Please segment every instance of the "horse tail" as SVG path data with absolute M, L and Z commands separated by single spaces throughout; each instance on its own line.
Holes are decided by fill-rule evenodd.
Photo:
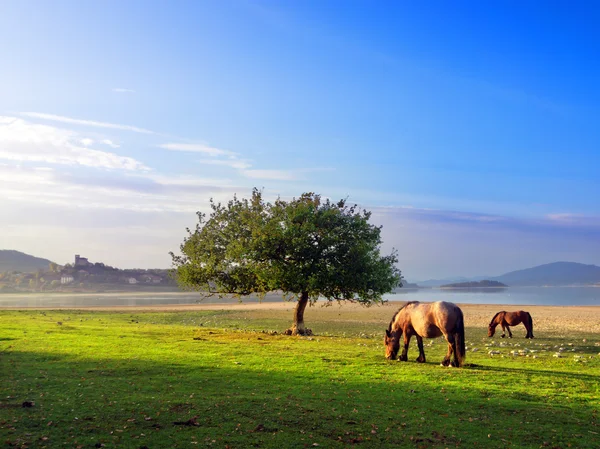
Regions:
M 456 356 L 460 367 L 462 366 L 466 356 L 465 337 L 464 318 L 462 310 L 459 307 L 458 312 L 458 318 L 455 327 L 455 339 L 457 352 Z
M 529 324 L 529 336 L 530 338 L 534 338 L 533 333 L 533 319 L 530 313 L 528 312 L 527 312 Z

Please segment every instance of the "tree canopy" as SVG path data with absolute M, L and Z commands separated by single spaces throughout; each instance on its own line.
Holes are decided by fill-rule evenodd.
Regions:
M 328 301 L 352 301 L 367 305 L 383 301 L 382 296 L 401 284 L 401 272 L 396 268 L 397 256 L 395 249 L 387 256 L 380 255 L 381 228 L 369 223 L 371 213 L 355 205 L 349 206 L 344 200 L 334 203 L 314 193 L 306 193 L 289 201 L 278 199 L 273 203 L 265 202 L 260 191 L 254 188 L 251 199 L 239 199 L 235 196 L 225 205 L 211 201 L 211 216 L 198 212 L 198 222 L 194 230 L 189 230 L 181 246 L 181 256 L 171 253 L 178 281 L 182 286 L 210 294 L 230 294 L 244 296 L 254 293 L 260 295 L 279 290 L 289 299 L 295 297 L 298 301 L 294 315 L 294 324 L 289 332 L 304 334 L 310 331 L 305 328 L 303 316 L 306 305 L 322 298 Z

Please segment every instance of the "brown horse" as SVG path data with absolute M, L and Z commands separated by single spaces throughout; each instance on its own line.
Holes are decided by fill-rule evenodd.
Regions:
M 515 326 L 523 322 L 527 332 L 525 338 L 534 338 L 533 331 L 533 321 L 530 313 L 522 310 L 514 312 L 510 312 L 502 311 L 497 313 L 492 319 L 488 327 L 488 336 L 492 337 L 495 332 L 496 326 L 501 325 L 503 332 L 501 336 L 503 339 L 505 336 L 505 331 L 508 330 L 509 338 L 512 338 L 512 333 L 509 326 Z
M 464 319 L 461 309 L 453 303 L 446 302 L 422 303 L 415 301 L 406 304 L 399 309 L 393 317 L 386 332 L 384 342 L 386 346 L 386 358 L 395 359 L 398 353 L 400 345 L 400 336 L 404 334 L 404 345 L 399 361 L 407 361 L 407 356 L 410 339 L 414 335 L 417 340 L 419 351 L 417 362 L 424 363 L 426 360 L 423 348 L 423 338 L 435 338 L 443 335 L 448 343 L 448 351 L 441 364 L 445 366 L 450 365 L 450 359 L 453 354 L 452 366 L 462 366 L 465 359 Z

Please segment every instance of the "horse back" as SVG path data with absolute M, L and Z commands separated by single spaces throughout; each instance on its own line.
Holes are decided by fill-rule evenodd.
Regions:
M 521 323 L 529 323 L 529 313 L 521 310 L 514 312 L 509 312 L 505 313 L 504 319 L 509 326 L 513 326 L 517 325 Z
M 454 304 L 442 301 L 429 304 L 421 304 L 415 307 L 411 316 L 411 326 L 419 336 L 427 338 L 433 338 L 453 333 L 457 321 L 462 315 L 459 308 Z

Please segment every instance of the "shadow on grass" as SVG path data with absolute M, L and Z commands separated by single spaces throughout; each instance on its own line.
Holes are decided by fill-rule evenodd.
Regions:
M 574 372 L 560 371 L 551 369 L 545 370 L 541 370 L 526 368 L 519 368 L 499 366 L 484 365 L 472 363 L 466 363 L 463 367 L 463 369 L 475 369 L 485 371 L 500 373 L 509 373 L 520 376 L 525 375 L 536 375 L 552 377 L 564 377 L 577 379 L 586 382 L 600 384 L 600 380 L 599 376 L 595 375 Z
M 190 443 L 221 447 L 347 447 L 362 443 L 362 447 L 468 447 L 479 446 L 504 448 L 509 443 L 522 447 L 558 446 L 572 444 L 578 447 L 600 447 L 600 435 L 582 431 L 582 426 L 598 429 L 596 408 L 583 404 L 556 403 L 530 393 L 519 398 L 488 395 L 482 398 L 481 391 L 470 380 L 470 369 L 494 372 L 510 372 L 518 376 L 575 377 L 597 382 L 597 377 L 563 372 L 469 365 L 464 369 L 435 370 L 427 364 L 408 370 L 382 360 L 382 364 L 365 364 L 365 370 L 372 370 L 372 378 L 355 376 L 351 367 L 317 368 L 300 355 L 297 362 L 305 367 L 277 366 L 277 355 L 255 364 L 232 362 L 225 357 L 201 358 L 190 362 L 137 360 L 134 353 L 127 359 L 94 358 L 81 360 L 71 356 L 44 353 L 11 351 L 2 353 L 4 366 L 12 365 L 0 388 L 0 429 L 6 432 L 8 443 L 54 447 L 62 444 L 74 447 L 82 443 L 107 447 L 189 447 Z M 35 407 L 21 409 L 16 405 L 35 399 Z

